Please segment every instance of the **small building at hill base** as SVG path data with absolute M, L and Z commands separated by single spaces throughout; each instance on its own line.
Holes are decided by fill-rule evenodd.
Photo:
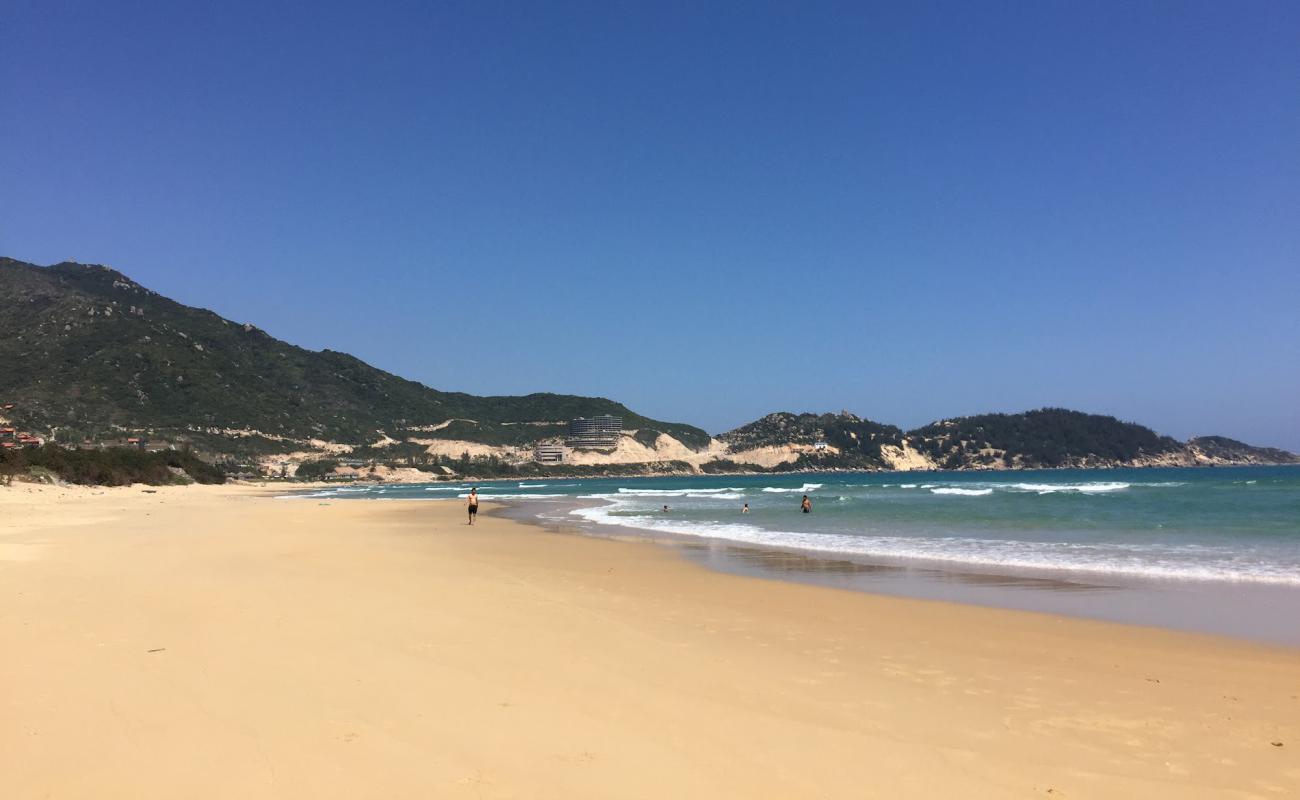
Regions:
M 534 460 L 539 463 L 563 463 L 565 455 L 565 448 L 557 444 L 548 444 L 546 445 L 537 445 L 534 450 Z

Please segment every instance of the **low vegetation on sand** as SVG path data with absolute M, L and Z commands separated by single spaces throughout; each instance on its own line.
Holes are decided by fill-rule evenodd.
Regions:
M 55 480 L 84 485 L 122 486 L 137 483 L 153 485 L 168 485 L 193 483 L 218 484 L 226 480 L 221 469 L 200 459 L 189 450 L 146 452 L 132 448 L 70 449 L 48 444 L 41 447 L 0 451 L 0 481 L 7 484 L 15 479 L 48 482 Z

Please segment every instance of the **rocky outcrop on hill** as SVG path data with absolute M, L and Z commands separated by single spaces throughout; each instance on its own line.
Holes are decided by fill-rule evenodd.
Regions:
M 1300 456 L 1281 449 L 1253 446 L 1225 437 L 1215 436 L 1194 437 L 1186 443 L 1186 450 L 1196 464 L 1259 464 L 1263 465 L 1294 464 L 1300 463 Z

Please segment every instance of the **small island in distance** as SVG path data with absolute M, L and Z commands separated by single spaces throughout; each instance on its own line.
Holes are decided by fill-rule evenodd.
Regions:
M 193 453 L 242 477 L 334 477 L 413 481 L 460 477 L 868 470 L 985 470 L 1078 467 L 1180 466 L 1300 463 L 1296 454 L 1212 435 L 1183 442 L 1113 417 L 1060 408 L 943 419 L 909 431 L 852 414 L 775 413 L 714 437 L 692 425 L 649 419 L 610 399 L 546 393 L 492 398 L 442 391 L 384 372 L 342 352 L 307 350 L 273 338 L 256 327 L 162 297 L 108 267 L 67 262 L 45 267 L 0 257 L 0 286 L 9 302 L 0 308 L 0 357 L 21 367 L 0 372 L 0 443 L 7 463 L 17 464 L 15 453 L 32 448 L 93 451 L 116 448 Z M 574 433 L 586 420 L 604 420 L 602 437 Z M 29 456 L 24 463 L 42 464 L 42 457 Z

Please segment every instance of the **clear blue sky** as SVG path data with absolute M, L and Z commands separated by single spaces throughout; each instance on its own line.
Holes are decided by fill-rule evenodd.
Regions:
M 907 427 L 958 414 L 1059 405 L 1131 418 L 1178 437 L 1214 432 L 1300 450 L 1300 3 L 1279 2 L 841 4 L 405 3 L 65 3 L 16 0 L 0 10 L 0 253 L 44 264 L 66 259 L 112 264 L 151 288 L 311 348 L 334 348 L 438 388 L 497 394 L 546 390 L 611 396 L 650 416 L 696 423 L 716 432 L 774 410 L 847 410 Z

